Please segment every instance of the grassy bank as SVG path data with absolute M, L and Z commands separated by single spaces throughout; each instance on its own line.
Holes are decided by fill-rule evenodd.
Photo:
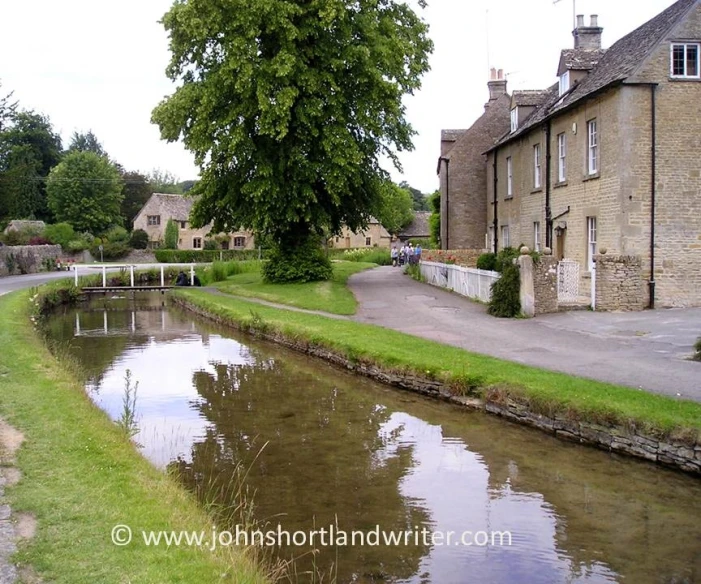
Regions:
M 337 320 L 257 305 L 239 299 L 210 295 L 206 291 L 189 289 L 176 292 L 178 296 L 220 318 L 244 329 L 269 333 L 278 332 L 296 340 L 329 348 L 354 361 L 378 365 L 386 370 L 409 372 L 428 379 L 439 379 L 449 384 L 455 393 L 471 394 L 496 400 L 508 398 L 527 404 L 531 410 L 545 414 L 566 413 L 570 418 L 605 424 L 631 425 L 657 436 L 671 436 L 691 443 L 698 442 L 701 431 L 701 403 L 677 400 L 628 388 L 539 369 L 473 353 L 372 325 Z
M 17 456 L 17 465 L 24 476 L 19 484 L 6 490 L 14 511 L 32 513 L 38 521 L 37 535 L 20 550 L 16 559 L 35 568 L 46 582 L 78 584 L 111 583 L 202 583 L 209 582 L 260 583 L 268 581 L 252 556 L 234 547 L 213 553 L 193 547 L 147 547 L 140 538 L 139 530 L 211 530 L 212 521 L 190 496 L 172 479 L 150 465 L 137 451 L 128 438 L 86 395 L 81 385 L 70 371 L 55 360 L 32 327 L 29 318 L 29 292 L 0 296 L 0 416 L 24 434 L 25 441 Z M 130 525 L 134 535 L 132 543 L 122 548 L 111 542 L 111 529 L 118 524 Z
M 235 274 L 215 285 L 220 291 L 237 296 L 259 298 L 268 301 L 311 310 L 317 310 L 342 315 L 350 315 L 355 313 L 357 306 L 357 302 L 351 291 L 345 286 L 350 275 L 376 266 L 370 263 L 342 261 L 333 263 L 333 277 L 330 281 L 293 284 L 271 284 L 263 282 L 259 267 L 254 271 Z

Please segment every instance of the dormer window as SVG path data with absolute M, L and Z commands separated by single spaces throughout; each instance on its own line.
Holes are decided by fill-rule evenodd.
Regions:
M 698 43 L 673 43 L 671 46 L 671 76 L 677 78 L 693 78 L 697 79 L 701 77 L 700 73 L 700 49 L 701 45 Z
M 515 132 L 518 128 L 518 107 L 514 107 L 516 108 L 511 109 L 511 132 Z
M 561 96 L 569 90 L 570 86 L 570 72 L 571 71 L 567 70 L 560 76 L 559 81 L 559 96 Z

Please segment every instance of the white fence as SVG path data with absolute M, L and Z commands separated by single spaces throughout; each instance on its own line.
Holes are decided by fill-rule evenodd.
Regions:
M 420 266 L 421 274 L 428 284 L 452 290 L 458 294 L 485 302 L 489 302 L 491 298 L 491 285 L 502 276 L 496 272 L 470 268 L 454 265 L 431 262 L 421 261 Z
M 558 286 L 558 302 L 577 302 L 579 298 L 579 288 L 580 272 L 579 263 L 573 260 L 564 259 L 558 262 L 557 274 Z

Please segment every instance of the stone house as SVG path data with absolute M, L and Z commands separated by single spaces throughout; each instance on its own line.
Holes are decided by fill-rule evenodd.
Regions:
M 580 289 L 588 289 L 595 259 L 606 249 L 609 256 L 632 258 L 632 265 L 639 265 L 641 281 L 638 306 L 701 306 L 701 0 L 680 0 L 605 50 L 601 48 L 602 29 L 595 14 L 587 26 L 579 15 L 574 34 L 574 49 L 563 50 L 558 66 L 558 82 L 528 104 L 511 99 L 511 129 L 488 152 L 488 222 L 491 244 L 495 250 L 523 243 L 534 248 L 550 247 L 558 259 L 568 258 L 578 267 Z
M 414 211 L 414 218 L 411 223 L 398 234 L 399 241 L 406 242 L 412 239 L 427 239 L 431 237 L 429 221 L 431 215 L 431 211 Z
M 134 229 L 143 229 L 149 236 L 149 247 L 157 248 L 163 243 L 166 226 L 169 220 L 175 221 L 179 229 L 178 249 L 190 250 L 195 249 L 204 249 L 205 240 L 216 235 L 211 233 L 211 224 L 195 230 L 192 226 L 189 219 L 194 202 L 193 198 L 181 195 L 154 193 L 139 212 L 134 220 Z M 253 234 L 247 231 L 239 231 L 232 233 L 218 235 L 217 240 L 221 249 L 255 249 L 255 244 Z
M 507 83 L 502 70 L 492 69 L 488 84 L 489 100 L 485 105 L 485 111 L 468 130 L 443 130 L 441 134 L 441 152 L 437 169 L 440 183 L 441 205 L 441 249 L 481 249 L 485 247 L 485 227 L 487 220 L 487 158 L 483 153 L 508 131 L 511 99 L 507 93 Z
M 368 247 L 374 247 L 391 248 L 392 237 L 376 218 L 371 217 L 366 230 L 355 233 L 345 226 L 340 234 L 329 239 L 328 243 L 330 247 L 348 249 Z

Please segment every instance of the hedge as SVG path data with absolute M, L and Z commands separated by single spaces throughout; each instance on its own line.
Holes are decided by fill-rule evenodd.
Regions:
M 259 250 L 170 250 L 160 249 L 155 251 L 156 261 L 164 263 L 209 263 L 214 261 L 243 260 L 255 260 L 259 259 Z M 266 250 L 262 250 L 263 258 L 266 254 Z

